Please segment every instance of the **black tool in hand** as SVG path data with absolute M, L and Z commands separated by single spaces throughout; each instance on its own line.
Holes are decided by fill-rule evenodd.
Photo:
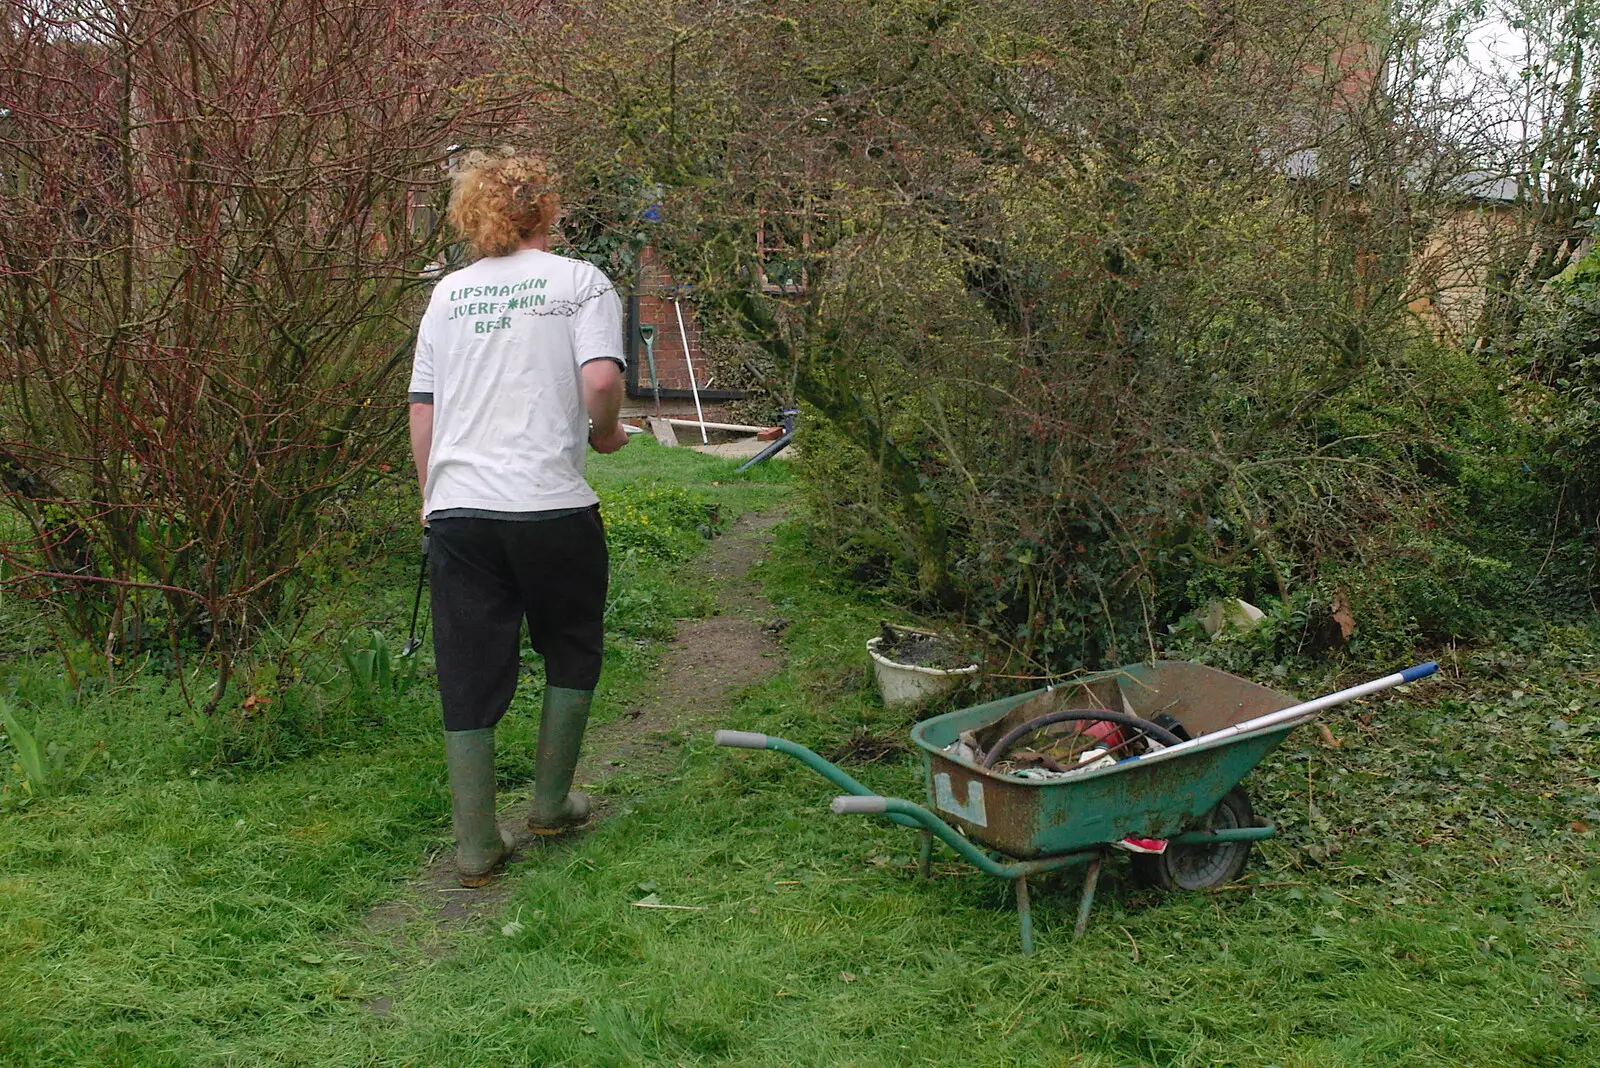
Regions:
M 397 655 L 402 659 L 414 654 L 421 645 L 417 632 L 420 604 L 427 570 L 430 530 L 425 524 L 423 530 L 421 560 L 408 640 Z

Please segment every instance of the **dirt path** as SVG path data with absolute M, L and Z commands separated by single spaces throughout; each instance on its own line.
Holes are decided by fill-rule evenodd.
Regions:
M 714 729 L 737 693 L 775 673 L 781 665 L 781 650 L 770 630 L 773 608 L 758 585 L 745 580 L 752 565 L 765 555 L 771 540 L 771 529 L 782 517 L 778 512 L 742 514 L 709 550 L 698 570 L 716 597 L 717 614 L 683 623 L 659 666 L 657 687 L 637 700 L 620 719 L 596 727 L 588 736 L 578 774 L 579 782 L 596 783 L 625 768 L 638 772 L 676 760 L 672 754 L 688 732 Z
M 683 623 L 659 664 L 655 689 L 641 694 L 620 718 L 590 728 L 575 781 L 594 786 L 621 772 L 647 776 L 666 772 L 677 760 L 677 750 L 688 735 L 714 729 L 739 692 L 779 671 L 781 651 L 771 631 L 773 608 L 757 585 L 746 580 L 750 567 L 768 551 L 772 528 L 783 516 L 775 512 L 742 514 L 695 565 L 716 599 L 717 614 Z M 515 870 L 480 889 L 466 890 L 456 884 L 452 855 L 446 849 L 434 857 L 396 900 L 377 907 L 367 917 L 370 932 L 415 937 L 426 947 L 443 952 L 440 936 L 481 916 L 492 915 L 509 896 L 516 879 Z M 569 839 L 541 840 L 522 832 L 529 802 L 525 797 L 501 808 L 501 825 L 520 832 L 512 867 L 544 850 L 561 849 Z M 596 797 L 599 820 L 607 817 L 605 797 Z M 368 1006 L 380 1014 L 388 1012 L 387 1003 Z

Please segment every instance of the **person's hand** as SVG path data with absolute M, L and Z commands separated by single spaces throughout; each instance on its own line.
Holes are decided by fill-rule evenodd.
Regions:
M 589 443 L 596 452 L 604 454 L 614 453 L 626 445 L 629 437 L 619 420 L 611 425 L 610 430 L 604 432 L 598 429 L 591 429 L 589 436 Z

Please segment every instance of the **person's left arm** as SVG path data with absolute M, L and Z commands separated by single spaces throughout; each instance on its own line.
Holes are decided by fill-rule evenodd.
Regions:
M 585 407 L 591 422 L 589 442 L 596 451 L 604 454 L 615 452 L 627 444 L 628 437 L 618 418 L 624 392 L 622 371 L 616 362 L 607 358 L 597 358 L 587 362 L 580 368 Z

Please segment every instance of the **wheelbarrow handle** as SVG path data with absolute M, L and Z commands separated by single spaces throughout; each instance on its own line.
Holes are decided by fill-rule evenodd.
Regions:
M 855 779 L 843 770 L 803 745 L 781 738 L 754 732 L 731 730 L 716 730 L 714 740 L 717 745 L 739 748 L 774 750 L 794 758 L 838 787 L 856 796 L 869 797 L 875 796 L 872 790 Z M 892 821 L 908 827 L 920 827 L 920 823 L 914 817 L 890 812 L 886 816 Z
M 1013 879 L 1086 862 L 1099 855 L 1101 847 L 1096 846 L 1029 861 L 1003 861 L 987 854 L 966 837 L 934 813 L 923 806 L 898 798 L 879 796 L 844 795 L 836 797 L 829 806 L 835 814 L 882 815 L 889 819 L 928 831 L 952 848 L 960 856 L 986 873 L 1000 878 Z
M 722 746 L 755 749 L 768 749 L 768 736 L 761 733 L 722 729 L 715 731 L 714 740 L 715 744 Z
M 836 797 L 830 804 L 831 811 L 837 814 L 885 814 L 888 810 L 888 799 L 880 796 L 865 796 L 847 795 Z

